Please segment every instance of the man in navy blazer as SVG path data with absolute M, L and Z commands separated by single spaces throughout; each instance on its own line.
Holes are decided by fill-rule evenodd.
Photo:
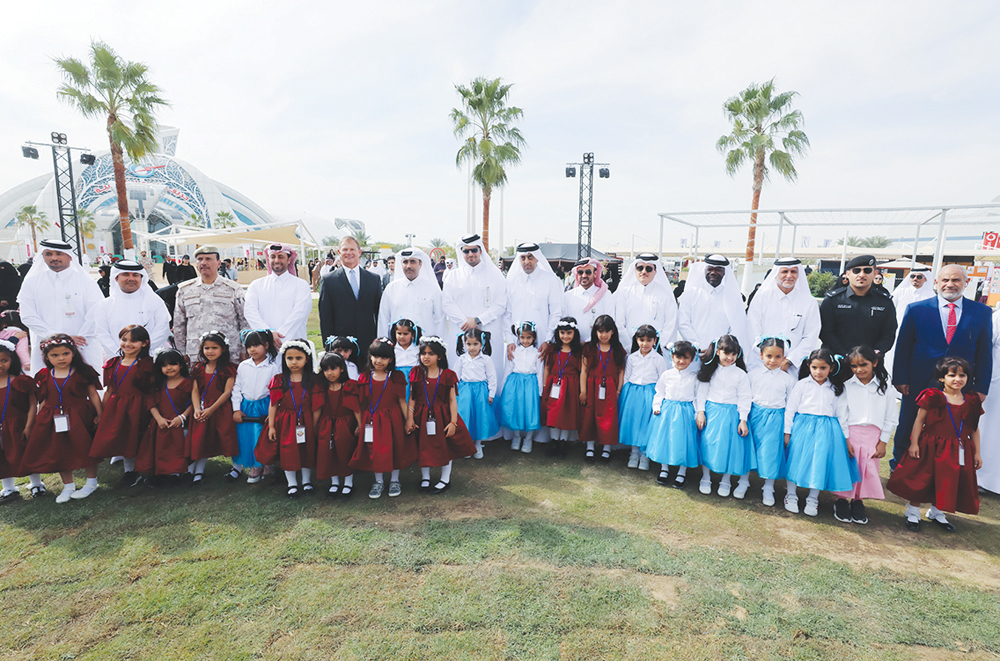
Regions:
M 359 242 L 352 236 L 346 236 L 339 242 L 339 253 L 342 266 L 323 276 L 320 285 L 318 312 L 320 319 L 322 339 L 324 343 L 330 336 L 351 336 L 357 338 L 362 371 L 367 358 L 368 348 L 377 335 L 377 318 L 382 290 L 380 277 L 360 267 L 361 250 Z
M 992 310 L 987 306 L 962 297 L 968 278 L 964 268 L 957 265 L 948 265 L 941 268 L 936 279 L 937 296 L 910 304 L 907 308 L 900 327 L 893 367 L 893 384 L 902 395 L 899 424 L 895 434 L 892 468 L 909 448 L 910 436 L 917 410 L 915 400 L 921 391 L 928 388 L 941 388 L 940 384 L 934 377 L 934 366 L 944 356 L 958 356 L 969 362 L 973 369 L 973 375 L 966 387 L 966 391 L 979 393 L 984 399 L 988 392 L 992 375 Z

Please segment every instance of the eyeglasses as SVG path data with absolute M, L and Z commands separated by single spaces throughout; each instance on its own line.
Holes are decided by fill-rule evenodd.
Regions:
M 475 254 L 479 252 L 480 251 L 479 247 L 474 247 L 470 248 L 464 248 L 462 249 L 462 253 L 467 255 L 470 254 Z
M 925 276 L 922 274 L 914 273 L 909 275 L 910 278 L 919 280 L 920 279 L 924 279 Z
M 856 275 L 861 273 L 870 274 L 875 270 L 871 267 L 855 267 L 850 271 Z
M 588 276 L 593 274 L 595 270 L 591 269 L 587 269 L 589 270 L 579 270 L 578 273 L 582 275 L 586 275 Z
M 637 264 L 635 268 L 637 272 L 641 272 L 645 271 L 647 273 L 651 273 L 655 271 L 656 267 L 652 265 Z

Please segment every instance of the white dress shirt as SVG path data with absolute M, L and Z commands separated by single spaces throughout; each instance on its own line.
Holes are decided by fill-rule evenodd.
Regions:
M 662 408 L 661 404 L 663 400 L 686 402 L 694 402 L 696 397 L 698 384 L 697 377 L 697 370 L 686 369 L 680 372 L 675 367 L 670 367 L 661 374 L 656 384 L 655 394 L 651 404 L 654 412 Z
M 507 280 L 507 304 L 503 319 L 503 329 L 507 341 L 513 343 L 519 341 L 511 332 L 511 326 L 518 322 L 531 321 L 536 324 L 536 337 L 544 341 L 551 338 L 554 330 L 563 314 L 563 288 L 560 280 L 549 272 L 543 272 L 538 268 L 530 274 L 523 274 L 514 282 Z
M 395 353 L 395 363 L 397 367 L 412 367 L 419 364 L 419 349 L 417 343 L 411 342 L 408 348 L 403 348 L 397 344 L 394 349 Z
M 544 371 L 544 364 L 539 358 L 539 352 L 538 348 L 533 346 L 525 347 L 519 344 L 515 347 L 513 359 L 511 362 L 511 373 L 526 374 L 536 374 L 539 386 L 539 393 L 541 394 L 544 387 L 543 379 Z
M 125 326 L 133 324 L 143 326 L 150 336 L 150 352 L 165 346 L 170 333 L 170 313 L 164 302 L 144 281 L 138 291 L 131 293 L 122 292 L 117 282 L 111 281 L 111 287 L 120 289 L 109 297 L 102 300 L 88 310 L 86 332 L 94 332 L 106 356 L 114 356 L 120 349 L 119 333 Z
M 774 409 L 781 409 L 785 408 L 788 397 L 797 382 L 795 377 L 779 368 L 768 370 L 762 366 L 761 369 L 753 370 L 749 373 L 752 392 L 752 402 L 759 406 Z
M 256 330 L 271 329 L 285 336 L 283 340 L 306 339 L 308 317 L 312 310 L 313 302 L 311 288 L 306 281 L 287 271 L 279 276 L 272 274 L 252 282 L 246 292 L 244 307 L 244 314 L 251 328 Z
M 354 362 L 350 361 L 346 361 L 347 369 L 349 380 L 357 381 L 359 374 L 359 368 Z
M 746 422 L 752 403 L 752 392 L 748 374 L 742 369 L 733 363 L 732 365 L 717 368 L 708 383 L 699 382 L 695 408 L 697 412 L 704 412 L 707 400 L 720 404 L 736 404 L 739 414 L 740 420 Z
M 874 376 L 867 384 L 863 384 L 856 375 L 845 383 L 845 391 L 841 399 L 847 399 L 847 426 L 860 425 L 869 425 L 877 427 L 880 431 L 880 440 L 887 443 L 898 423 L 898 413 L 892 387 L 888 386 L 886 392 L 881 395 L 878 391 L 878 380 Z
M 676 335 L 678 310 L 677 301 L 669 287 L 642 286 L 641 285 L 618 290 L 615 294 L 615 312 L 621 338 L 623 344 L 631 341 L 636 329 L 640 326 L 646 324 L 652 325 L 658 332 L 661 345 L 674 341 Z
M 704 350 L 712 342 L 731 331 L 730 324 L 725 305 L 724 284 L 710 290 L 696 289 L 688 289 L 681 295 L 677 314 L 678 334 L 681 339 L 694 343 L 700 350 Z
M 663 372 L 669 368 L 663 356 L 654 350 L 643 356 L 639 349 L 629 355 L 626 364 L 624 376 L 624 382 L 639 385 L 648 385 L 656 383 Z
M 956 327 L 961 318 L 962 312 L 962 306 L 964 297 L 960 297 L 954 301 L 949 301 L 939 294 L 937 297 L 939 310 L 942 323 L 942 328 L 946 338 L 947 338 L 948 319 L 950 315 L 949 303 L 955 303 L 954 309 L 956 317 Z
M 378 334 L 388 334 L 392 324 L 402 318 L 411 320 L 420 328 L 423 335 L 434 335 L 444 338 L 445 332 L 445 318 L 441 290 L 435 282 L 431 283 L 418 277 L 412 281 L 407 279 L 405 275 L 394 280 L 387 285 L 381 298 L 378 316 Z
M 256 364 L 253 359 L 245 359 L 238 365 L 237 372 L 231 397 L 233 411 L 238 411 L 243 400 L 258 400 L 269 396 L 268 385 L 274 376 L 281 374 L 281 362 L 279 358 L 271 359 L 268 355 L 260 364 Z
M 491 359 L 482 353 L 473 358 L 468 353 L 464 353 L 459 357 L 455 371 L 460 381 L 465 382 L 487 382 L 488 386 L 489 398 L 494 397 L 497 389 L 497 377 L 495 367 Z
M 461 331 L 461 327 L 467 318 L 480 318 L 480 328 L 491 333 L 491 358 L 497 373 L 503 373 L 505 359 L 503 317 L 507 307 L 506 280 L 494 265 L 481 262 L 475 267 L 465 266 L 449 270 L 442 294 L 442 303 L 445 314 L 450 324 L 448 338 L 455 338 Z M 454 342 L 449 341 L 449 359 L 455 359 Z M 541 342 L 549 339 L 539 337 Z
M 599 301 L 589 310 L 585 312 L 583 310 L 599 289 L 593 285 L 589 288 L 575 287 L 564 293 L 564 314 L 573 317 L 577 320 L 581 336 L 581 341 L 585 343 L 591 341 L 591 333 L 593 325 L 597 318 L 602 315 L 608 315 L 617 320 L 616 301 L 613 292 L 606 291 Z M 631 344 L 631 338 L 622 335 L 620 339 L 623 344 Z
M 754 337 L 784 334 L 789 340 L 791 347 L 785 349 L 786 357 L 796 369 L 809 354 L 819 346 L 819 335 L 821 327 L 821 322 L 818 303 L 812 299 L 806 300 L 797 305 L 792 293 L 784 294 L 775 289 L 771 296 L 754 298 L 747 313 L 750 330 Z
M 785 410 L 785 432 L 790 434 L 795 414 L 799 413 L 823 416 L 834 416 L 838 418 L 845 437 L 848 436 L 847 397 L 837 397 L 829 379 L 822 384 L 817 383 L 810 375 L 799 380 L 790 393 Z

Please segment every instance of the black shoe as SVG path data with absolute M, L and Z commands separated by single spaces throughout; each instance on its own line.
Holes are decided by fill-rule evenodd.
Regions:
M 834 516 L 837 521 L 848 523 L 852 521 L 851 505 L 850 505 L 849 501 L 843 498 L 839 498 L 835 501 L 834 508 Z
M 309 482 L 304 482 L 301 486 L 302 493 L 306 495 L 311 495 L 314 493 L 314 489 L 313 485 Z
M 230 471 L 226 475 L 225 477 L 228 482 L 234 482 L 238 480 L 242 475 L 242 471 L 237 469 L 235 466 L 232 466 Z
M 684 475 L 677 475 L 674 479 L 670 486 L 675 489 L 683 489 L 685 486 L 686 479 Z
M 935 523 L 939 527 L 946 531 L 950 532 L 954 532 L 957 530 L 956 526 L 949 521 L 941 521 L 937 519 L 928 519 Z
M 155 488 L 161 486 L 162 482 L 162 476 L 152 475 L 143 480 L 144 485 L 149 488 Z
M 337 498 L 340 494 L 341 486 L 338 484 L 332 485 L 327 492 L 327 496 L 330 498 Z
M 15 489 L 1 496 L 0 497 L 0 505 L 10 503 L 16 500 L 21 500 L 21 495 L 19 490 Z
M 40 498 L 49 495 L 49 493 L 43 485 L 38 485 L 30 487 L 30 494 L 32 498 Z
M 422 493 L 426 493 L 430 492 L 431 488 L 431 481 L 428 479 L 422 479 L 419 486 L 418 491 Z
M 344 500 L 350 499 L 353 492 L 353 486 L 345 485 L 341 487 L 340 494 L 340 498 Z
M 431 489 L 430 493 L 433 495 L 442 494 L 450 488 L 450 482 L 437 481 L 439 482 Z
M 289 486 L 286 491 L 287 497 L 291 499 L 295 499 L 299 498 L 300 494 L 300 490 L 299 490 L 298 486 Z
M 600 459 L 602 463 L 609 463 L 611 460 L 611 454 L 609 450 L 606 449 L 601 452 Z
M 595 460 L 595 451 L 591 449 L 586 450 L 584 460 L 588 463 L 593 463 Z
M 192 486 L 201 486 L 204 481 L 204 473 L 194 473 L 191 478 L 191 482 Z
M 553 439 L 546 444 L 546 448 L 545 452 L 546 456 L 551 457 L 557 457 L 559 454 L 559 445 L 560 441 Z
M 865 505 L 861 499 L 856 499 L 851 501 L 851 519 L 853 523 L 861 525 L 866 525 L 868 522 Z
M 914 532 L 919 532 L 921 526 L 920 521 L 912 521 L 908 519 L 904 519 L 907 530 Z
M 671 483 L 669 479 L 668 472 L 664 470 L 665 471 L 661 471 L 656 479 L 657 484 L 664 486 L 669 486 Z
M 134 471 L 130 471 L 123 474 L 120 484 L 123 487 L 133 487 L 140 483 L 142 479 L 142 475 Z
M 569 448 L 569 442 L 562 439 L 559 443 L 558 456 L 561 458 L 565 458 L 568 456 Z

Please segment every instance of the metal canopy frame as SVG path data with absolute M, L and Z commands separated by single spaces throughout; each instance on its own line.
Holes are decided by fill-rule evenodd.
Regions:
M 791 226 L 793 234 L 789 256 L 794 257 L 798 227 L 814 227 L 818 228 L 845 227 L 844 247 L 841 259 L 841 270 L 846 262 L 848 229 L 852 227 L 873 226 L 914 227 L 916 232 L 911 260 L 916 261 L 921 227 L 937 221 L 937 237 L 933 267 L 934 273 L 940 268 L 946 239 L 946 226 L 975 226 L 1000 224 L 1000 204 L 980 204 L 976 205 L 949 205 L 922 207 L 788 209 L 772 210 L 693 211 L 659 213 L 660 230 L 659 249 L 662 258 L 664 221 L 669 220 L 695 229 L 694 260 L 698 258 L 700 229 L 733 228 L 747 228 L 751 214 L 757 213 L 757 228 L 778 228 L 778 235 L 775 246 L 775 258 L 780 258 L 782 234 L 785 225 Z

